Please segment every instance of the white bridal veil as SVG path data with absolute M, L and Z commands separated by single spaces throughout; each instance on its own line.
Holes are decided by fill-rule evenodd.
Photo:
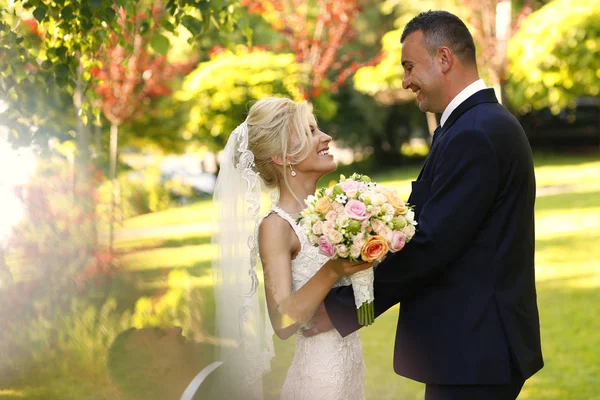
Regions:
M 261 182 L 254 164 L 254 155 L 248 148 L 248 125 L 245 121 L 233 131 L 224 150 L 213 198 L 214 209 L 212 242 L 215 253 L 212 264 L 216 313 L 216 324 L 217 336 L 220 340 L 220 361 L 225 362 L 221 367 L 224 378 L 220 386 L 225 385 L 232 393 L 226 398 L 262 399 L 262 377 L 270 368 L 270 360 L 274 354 L 272 337 L 273 332 L 267 313 L 261 311 L 259 296 L 259 281 L 256 270 L 258 259 L 258 246 L 257 239 L 260 205 Z

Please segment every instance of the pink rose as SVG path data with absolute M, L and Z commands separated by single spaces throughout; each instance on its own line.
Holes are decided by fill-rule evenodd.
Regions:
M 392 235 L 392 238 L 390 242 L 390 249 L 392 252 L 396 252 L 401 250 L 405 245 L 406 243 L 404 234 L 400 231 L 394 231 Z
M 365 204 L 357 200 L 349 200 L 345 206 L 345 211 L 347 215 L 351 218 L 358 220 L 364 220 L 369 218 L 366 208 Z
M 341 183 L 340 185 L 342 189 L 346 192 L 349 190 L 354 190 L 358 191 L 359 188 L 364 185 L 363 183 L 356 181 L 347 180 L 347 181 Z
M 318 221 L 313 225 L 312 230 L 315 235 L 321 235 L 323 232 L 323 223 L 322 221 Z
M 326 236 L 321 236 L 319 239 L 319 249 L 321 253 L 322 254 L 328 257 L 332 257 L 336 254 L 336 250 L 334 246 L 329 240 Z
M 341 183 L 341 187 L 349 198 L 356 198 L 358 195 L 359 191 L 364 185 L 363 183 L 354 181 L 348 181 Z

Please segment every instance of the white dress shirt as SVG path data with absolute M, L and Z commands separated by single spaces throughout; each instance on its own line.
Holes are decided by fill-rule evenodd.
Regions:
M 482 79 L 479 79 L 469 85 L 460 92 L 448 105 L 444 111 L 441 118 L 440 122 L 440 126 L 443 126 L 453 111 L 462 103 L 471 96 L 480 90 L 487 89 L 486 85 Z
M 200 371 L 187 387 L 181 396 L 180 400 L 192 400 L 195 394 L 201 385 L 208 375 L 221 365 L 224 364 L 220 360 L 209 365 Z

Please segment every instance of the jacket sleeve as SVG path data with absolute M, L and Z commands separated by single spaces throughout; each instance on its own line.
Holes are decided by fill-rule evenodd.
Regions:
M 484 132 L 477 130 L 467 130 L 458 133 L 449 141 L 436 162 L 431 181 L 419 181 L 417 186 L 413 185 L 413 198 L 423 198 L 423 203 L 417 205 L 420 209 L 416 234 L 403 250 L 389 255 L 375 270 L 375 312 L 377 316 L 396 304 L 418 294 L 460 255 L 473 239 L 493 203 L 497 190 L 499 178 L 499 171 L 496 153 L 492 144 Z M 351 287 L 333 288 L 325 300 L 326 309 L 336 329 L 345 336 L 360 328 L 357 319 L 353 293 Z M 426 193 L 416 193 L 417 189 Z

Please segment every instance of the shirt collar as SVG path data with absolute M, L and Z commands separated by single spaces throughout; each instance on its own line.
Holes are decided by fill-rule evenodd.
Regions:
M 441 118 L 440 122 L 440 126 L 443 126 L 453 111 L 463 102 L 467 99 L 474 94 L 479 91 L 487 88 L 487 87 L 482 79 L 478 79 L 478 80 L 472 83 L 463 89 L 448 105 L 444 111 Z
M 180 400 L 192 400 L 195 394 L 201 385 L 208 375 L 221 365 L 224 363 L 220 361 L 216 361 L 206 367 L 200 371 L 190 383 L 185 390 L 181 396 Z

